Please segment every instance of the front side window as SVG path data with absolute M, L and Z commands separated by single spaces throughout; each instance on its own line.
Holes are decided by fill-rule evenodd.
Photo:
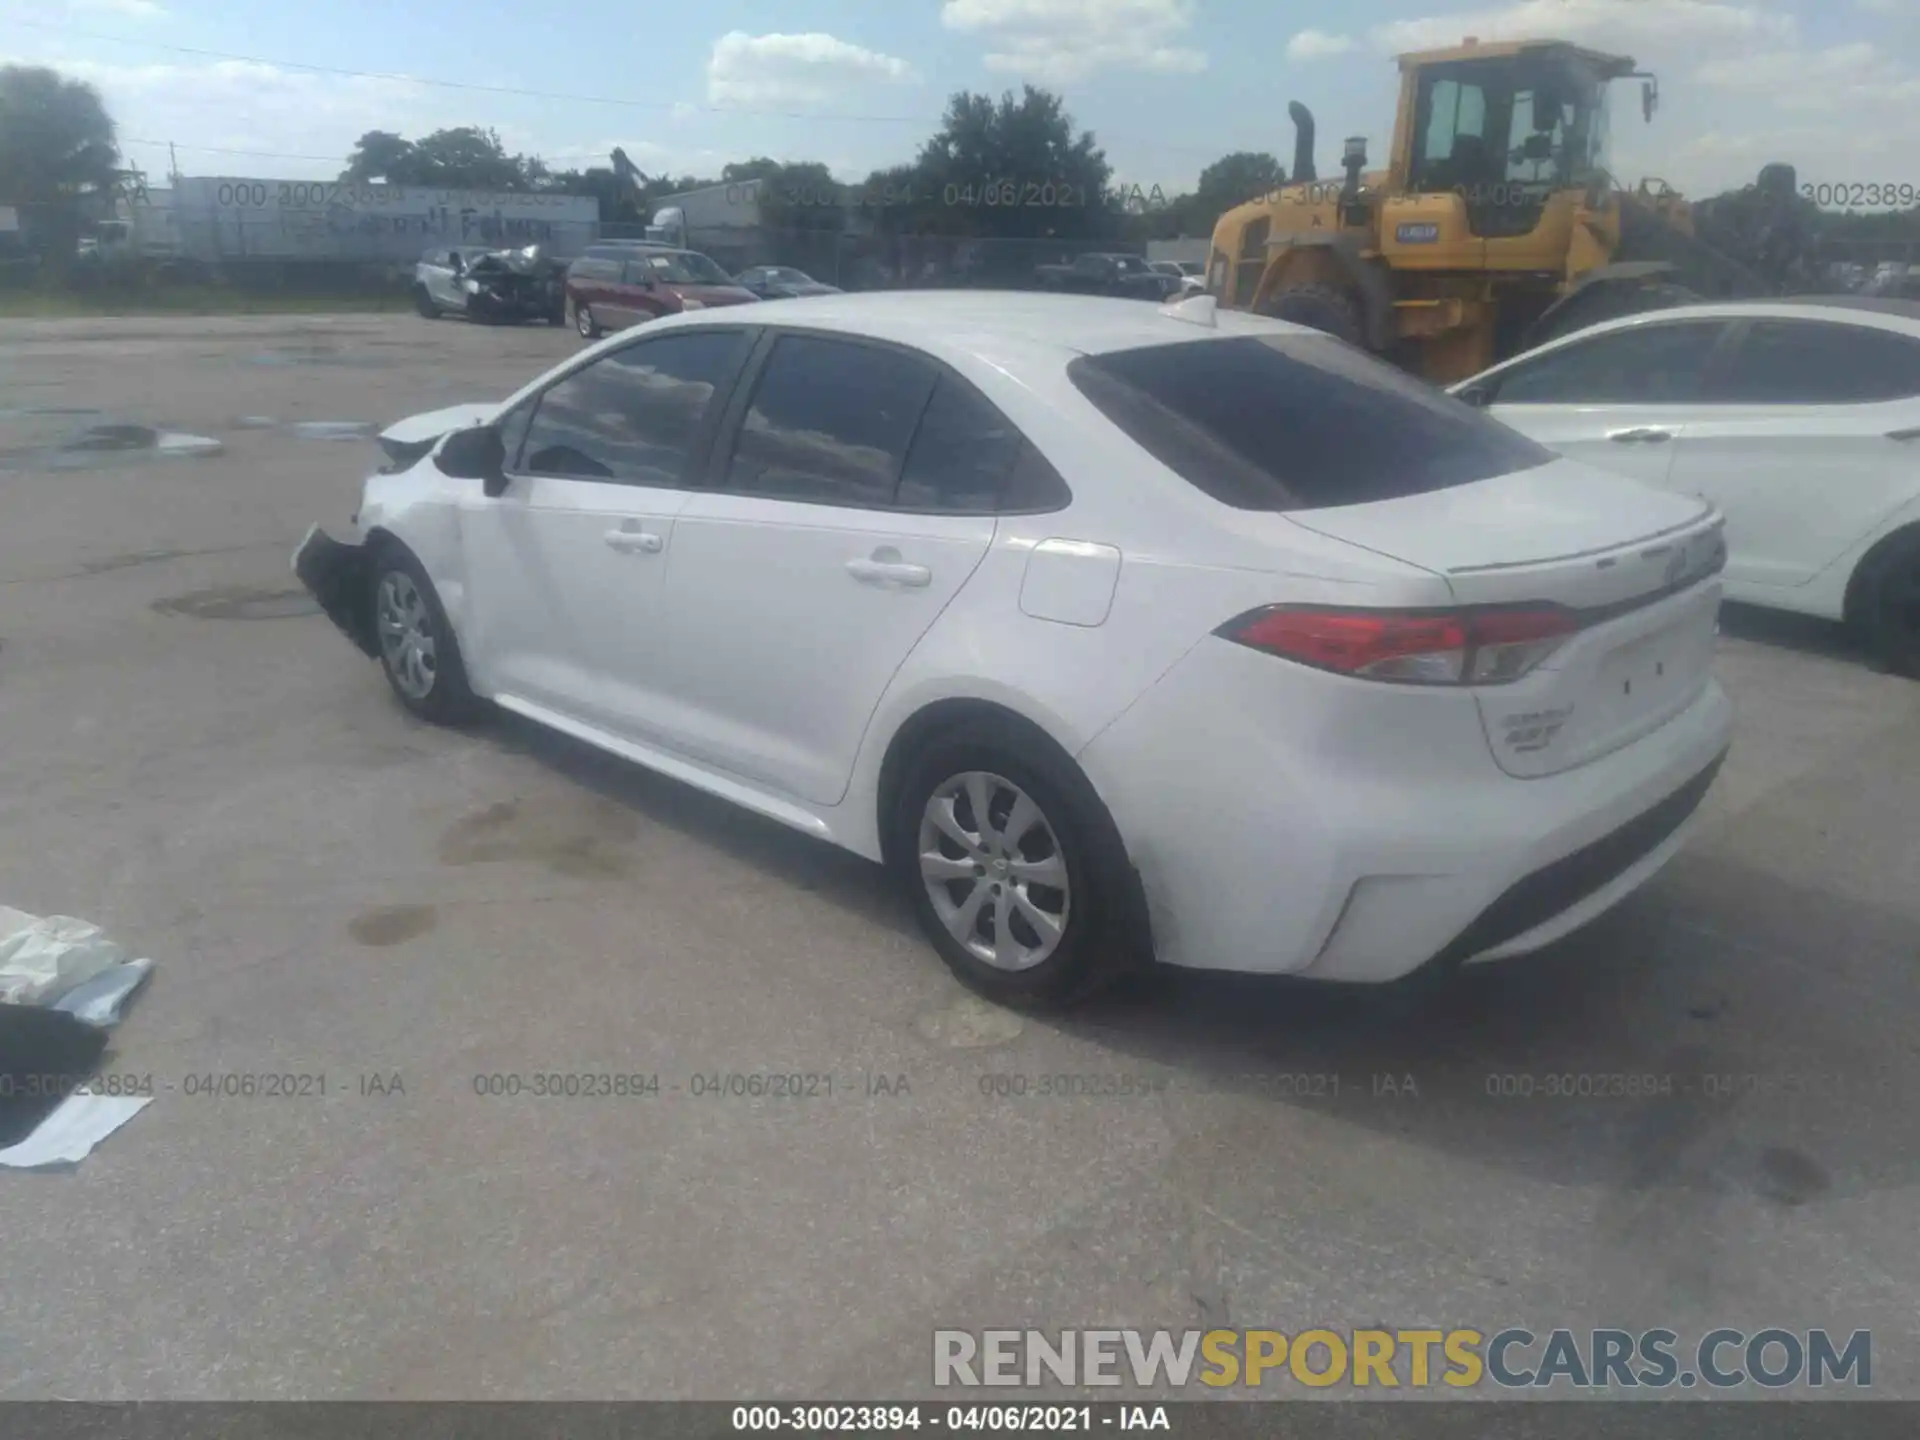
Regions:
M 1883 329 L 1839 323 L 1768 320 L 1754 322 L 1740 343 L 1726 373 L 1709 398 L 1724 404 L 1862 404 L 1920 396 L 1920 341 Z
M 870 508 L 890 507 L 906 455 L 937 376 L 933 366 L 892 350 L 803 335 L 785 335 L 778 341 L 762 372 L 729 461 L 724 487 L 731 491 L 778 499 Z
M 1577 341 L 1513 368 L 1497 379 L 1489 402 L 1496 405 L 1553 404 L 1676 404 L 1697 397 L 1710 359 L 1726 329 L 1723 321 L 1644 325 Z
M 1241 509 L 1283 511 L 1368 503 L 1465 484 L 1549 463 L 1552 453 L 1496 421 L 1374 357 L 1329 336 L 1284 335 L 1191 341 L 1076 358 L 1066 371 L 1075 385 L 1112 423 L 1173 472 L 1222 503 Z
M 701 329 L 642 341 L 601 358 L 556 383 L 541 395 L 529 425 L 518 469 L 528 473 L 626 484 L 671 487 L 683 484 L 701 426 L 716 396 L 724 394 L 744 358 L 750 339 L 746 331 Z

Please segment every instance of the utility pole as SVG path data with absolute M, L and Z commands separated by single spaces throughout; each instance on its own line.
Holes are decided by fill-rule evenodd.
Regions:
M 169 141 L 169 177 L 170 185 L 177 185 L 177 181 L 181 178 L 177 163 L 177 158 L 173 141 Z

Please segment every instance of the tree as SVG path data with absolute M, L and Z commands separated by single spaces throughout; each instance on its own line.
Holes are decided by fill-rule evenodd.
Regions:
M 86 83 L 67 79 L 44 67 L 0 66 L 0 197 L 23 208 L 23 223 L 57 269 L 75 254 L 85 199 L 112 195 L 129 174 L 119 169 L 115 127 L 97 91 Z
M 913 211 L 919 219 L 937 213 L 941 232 L 980 238 L 1050 237 L 1091 238 L 1113 234 L 1116 225 L 1107 191 L 1112 170 L 1090 131 L 1076 133 L 1060 97 L 1028 84 L 1019 98 L 1006 91 L 997 103 L 988 95 L 960 92 L 951 96 L 941 129 L 923 147 L 913 166 Z
M 340 177 L 342 182 L 360 184 L 380 182 L 396 184 L 407 183 L 405 177 L 411 173 L 413 144 L 396 133 L 374 130 L 365 133 L 359 138 Z
M 469 126 L 439 130 L 412 142 L 392 132 L 370 131 L 359 138 L 341 180 L 360 183 L 383 181 L 390 184 L 490 191 L 523 191 L 538 188 L 548 175 L 547 166 L 537 158 L 508 154 L 495 131 Z

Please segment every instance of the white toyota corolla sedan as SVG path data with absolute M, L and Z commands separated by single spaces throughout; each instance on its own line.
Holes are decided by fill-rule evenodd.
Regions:
M 1066 1003 L 1141 962 L 1371 982 L 1534 950 L 1579 926 L 1645 882 L 1674 854 L 1729 745 L 1729 704 L 1710 674 L 1725 552 L 1717 510 L 1568 460 L 1331 337 L 1190 300 L 1166 308 L 1098 298 L 956 292 L 842 295 L 662 320 L 587 349 L 503 401 L 414 416 L 382 436 L 393 463 L 366 481 L 351 536 L 309 532 L 294 569 L 417 715 L 454 721 L 485 700 L 890 866 L 940 954 L 965 982 L 1009 1004 Z

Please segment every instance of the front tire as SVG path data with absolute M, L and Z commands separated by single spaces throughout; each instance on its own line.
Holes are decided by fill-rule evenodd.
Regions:
M 1860 628 L 1877 661 L 1889 672 L 1920 680 L 1920 529 L 1912 529 L 1892 538 L 1863 562 L 1854 610 Z
M 436 319 L 440 317 L 441 311 L 433 301 L 425 286 L 417 284 L 414 288 L 414 301 L 417 313 L 423 318 Z
M 583 339 L 594 340 L 601 336 L 602 330 L 587 304 L 577 303 L 574 310 L 574 324 L 577 332 Z
M 413 715 L 436 724 L 457 724 L 473 717 L 479 704 L 471 691 L 456 638 L 431 583 L 417 559 L 396 544 L 383 547 L 372 568 L 372 612 L 381 668 L 397 698 Z
M 1001 726 L 975 721 L 936 736 L 906 768 L 892 816 L 890 857 L 930 943 L 961 982 L 992 1001 L 1020 1009 L 1063 1008 L 1087 999 L 1145 959 L 1147 937 L 1132 924 L 1131 873 L 1118 832 L 1091 786 L 1070 760 Z

